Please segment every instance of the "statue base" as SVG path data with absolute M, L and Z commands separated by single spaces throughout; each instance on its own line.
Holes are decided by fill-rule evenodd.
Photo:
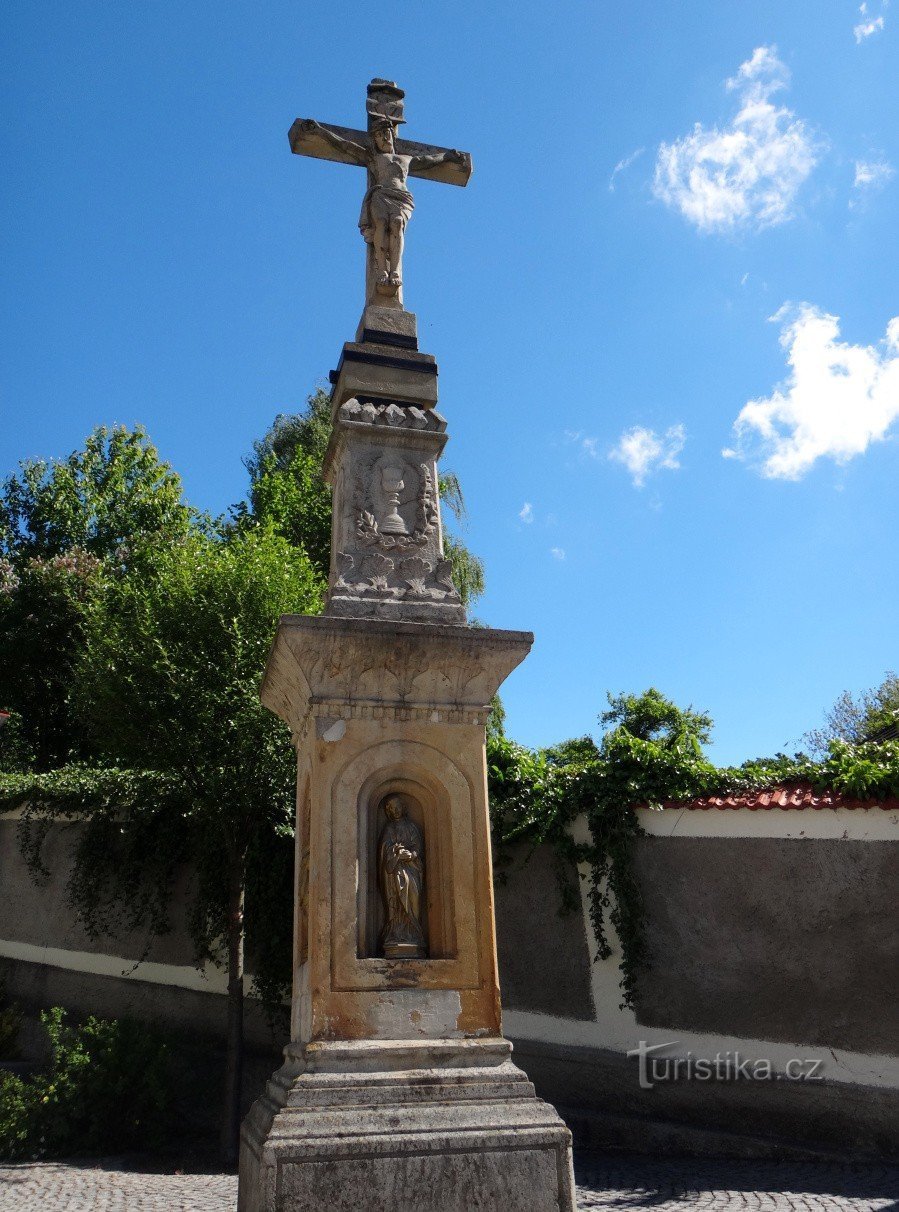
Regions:
M 354 1041 L 287 1047 L 285 1065 L 277 1072 L 243 1124 L 238 1212 L 356 1212 L 363 1209 L 389 1209 L 393 1212 L 551 1212 L 575 1212 L 570 1133 L 552 1107 L 536 1098 L 532 1084 L 510 1060 L 511 1044 L 498 1039 L 412 1042 Z
M 358 327 L 355 339 L 357 343 L 372 343 L 414 350 L 418 350 L 416 315 L 399 307 L 392 307 L 379 304 L 367 303 Z

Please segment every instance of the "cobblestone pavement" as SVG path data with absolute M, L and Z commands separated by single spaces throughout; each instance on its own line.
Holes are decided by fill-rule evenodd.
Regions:
M 899 1171 L 884 1166 L 689 1159 L 660 1159 L 595 1155 L 576 1157 L 579 1209 L 650 1210 L 654 1212 L 699 1208 L 707 1212 L 899 1212 Z M 0 1212 L 235 1212 L 237 1177 L 218 1173 L 159 1173 L 137 1168 L 133 1161 L 113 1160 L 77 1163 L 36 1163 L 0 1166 Z
M 700 1208 L 705 1212 L 874 1212 L 899 1212 L 899 1169 L 868 1165 L 853 1167 L 830 1163 L 818 1163 L 629 1157 L 594 1155 L 576 1155 L 575 1164 L 579 1209 L 613 1209 L 624 1212 L 629 1209 L 650 1209 L 654 1212 Z

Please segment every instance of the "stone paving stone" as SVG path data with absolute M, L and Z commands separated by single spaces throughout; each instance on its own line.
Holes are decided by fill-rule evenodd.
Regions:
M 883 1212 L 896 1208 L 899 1197 L 899 1170 L 885 1165 L 846 1166 L 834 1163 L 807 1163 L 706 1159 L 667 1159 L 583 1154 L 574 1158 L 579 1210 L 650 1208 L 654 1212 L 695 1208 L 708 1212 L 850 1212 Z
M 580 1212 L 605 1208 L 619 1212 L 648 1208 L 653 1212 L 683 1212 L 687 1208 L 716 1212 L 894 1212 L 899 1202 L 899 1170 L 888 1166 L 687 1159 L 667 1159 L 580 1154 L 575 1161 Z M 235 1212 L 237 1180 L 234 1175 L 214 1173 L 173 1174 L 144 1171 L 130 1158 L 77 1163 L 47 1162 L 0 1166 L 0 1212 Z

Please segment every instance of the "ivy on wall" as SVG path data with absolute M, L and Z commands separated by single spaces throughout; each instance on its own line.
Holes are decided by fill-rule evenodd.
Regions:
M 587 867 L 589 913 L 597 945 L 597 960 L 611 957 L 610 926 L 621 942 L 621 988 L 624 1005 L 632 1007 L 638 974 L 644 959 L 644 909 L 634 866 L 636 841 L 642 832 L 634 804 L 657 808 L 666 802 L 802 782 L 862 799 L 876 800 L 899 794 L 899 741 L 851 743 L 834 739 L 821 761 L 801 754 L 749 761 L 738 767 L 716 767 L 701 748 L 709 739 L 713 721 L 705 714 L 678 708 L 654 688 L 641 695 L 609 696 L 610 708 L 600 718 L 606 730 L 598 745 L 589 736 L 541 751 L 532 751 L 501 736 L 488 741 L 488 772 L 496 867 L 500 879 L 510 862 L 512 844 L 550 845 L 555 855 L 562 913 L 581 906 L 576 863 Z M 581 814 L 586 820 L 589 840 L 576 841 L 570 830 Z

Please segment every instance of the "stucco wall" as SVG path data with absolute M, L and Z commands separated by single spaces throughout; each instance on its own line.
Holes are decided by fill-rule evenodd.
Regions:
M 172 931 L 148 943 L 146 935 L 123 931 L 111 937 L 92 939 L 79 923 L 66 903 L 67 884 L 80 827 L 77 823 L 60 823 L 51 827 L 42 851 L 43 861 L 52 878 L 36 885 L 21 855 L 19 843 L 19 822 L 14 819 L 0 820 L 0 939 L 47 947 L 102 954 L 110 953 L 132 959 L 144 956 L 154 962 L 187 966 L 193 962 L 193 947 L 184 928 L 187 872 L 176 885 L 169 909 Z
M 637 867 L 646 907 L 649 966 L 640 982 L 636 1008 L 638 1021 L 647 1025 L 894 1055 L 899 1051 L 899 1004 L 895 984 L 899 958 L 896 900 L 899 889 L 899 847 L 886 841 L 761 838 L 646 838 L 639 843 Z
M 552 851 L 543 845 L 531 854 L 530 848 L 518 847 L 512 851 L 512 861 L 495 887 L 495 902 L 501 995 L 504 1007 L 576 1019 L 592 1020 L 594 1016 L 590 982 L 590 959 L 583 915 L 577 911 L 559 916 L 560 899 Z
M 637 1022 L 650 1026 L 895 1055 L 899 1049 L 899 1004 L 893 984 L 899 965 L 899 931 L 894 905 L 899 881 L 899 848 L 886 840 L 676 837 L 643 837 L 638 846 L 637 869 L 645 899 L 649 964 L 638 985 Z M 547 846 L 531 854 L 521 846 L 496 889 L 497 943 L 504 1008 L 588 1022 L 596 1017 L 591 988 L 591 961 L 583 913 L 560 915 L 554 856 Z M 63 824 L 52 829 L 44 850 L 52 880 L 36 887 L 20 855 L 17 821 L 0 821 L 0 939 L 32 946 L 136 959 L 145 952 L 146 940 L 140 933 L 91 940 L 66 905 L 66 882 L 79 826 Z M 190 968 L 194 951 L 183 927 L 186 875 L 172 900 L 172 932 L 153 942 L 146 957 L 153 963 Z

